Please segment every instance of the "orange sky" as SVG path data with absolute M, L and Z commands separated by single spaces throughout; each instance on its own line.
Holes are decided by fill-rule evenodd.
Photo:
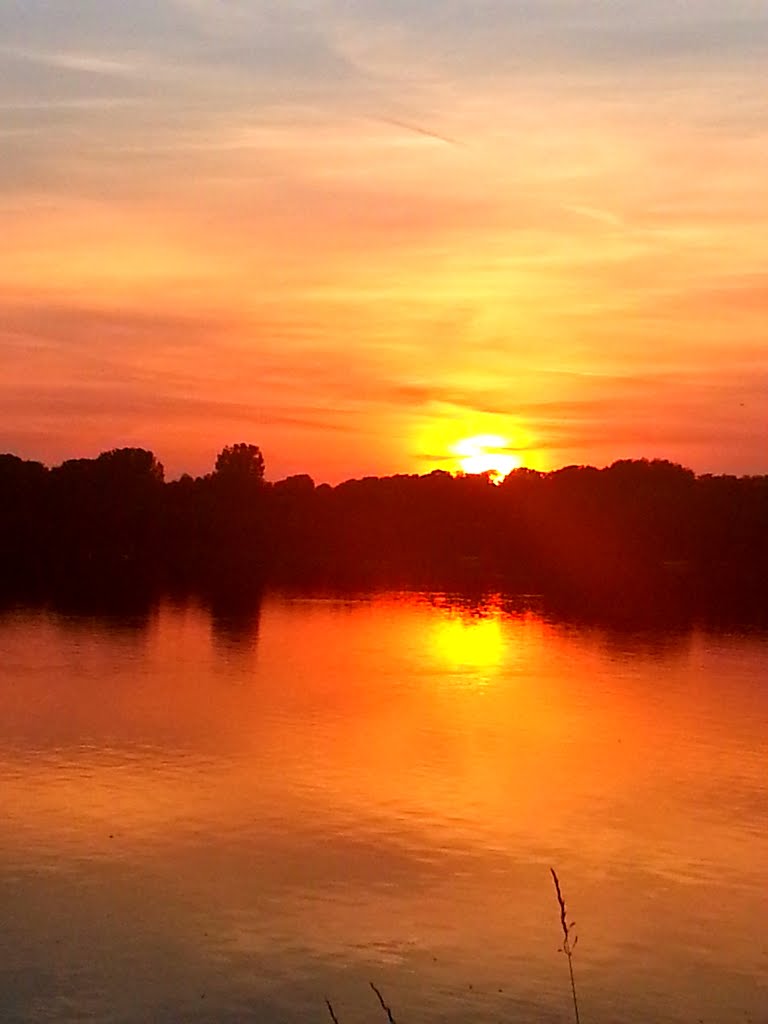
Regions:
M 768 472 L 768 187 L 768 18 L 762 2 L 542 0 L 456 0 L 440 5 L 422 0 L 281 0 L 280 4 L 240 0 L 82 0 L 65 6 L 29 0 L 0 8 L 0 224 L 0 449 L 52 463 L 123 444 L 152 447 L 170 474 L 207 472 L 222 445 L 244 439 L 262 446 L 270 479 L 305 471 L 319 480 L 453 466 L 451 446 L 470 434 L 501 434 L 536 469 L 634 456 L 669 457 L 702 472 Z

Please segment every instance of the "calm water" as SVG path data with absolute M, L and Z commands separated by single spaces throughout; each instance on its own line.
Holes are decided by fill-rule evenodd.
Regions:
M 367 982 L 374 980 L 401 1022 L 570 1021 L 572 1009 L 549 865 L 557 867 L 579 936 L 574 965 L 584 1022 L 764 1022 L 768 1020 L 768 765 L 768 639 L 763 635 L 621 635 L 504 611 L 498 602 L 462 609 L 444 598 L 388 596 L 352 601 L 269 598 L 252 617 L 216 618 L 200 607 L 163 605 L 142 620 L 64 616 L 44 611 L 13 611 L 0 616 L 0 974 L 0 1020 L 142 1022 L 329 1021 L 324 1000 L 329 997 L 342 1024 L 384 1019 Z

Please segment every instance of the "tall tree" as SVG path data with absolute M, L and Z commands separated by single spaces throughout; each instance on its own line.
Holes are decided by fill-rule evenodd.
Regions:
M 237 443 L 230 446 L 225 446 L 216 458 L 214 475 L 219 479 L 234 482 L 263 482 L 265 467 L 263 454 L 258 446 L 246 443 Z

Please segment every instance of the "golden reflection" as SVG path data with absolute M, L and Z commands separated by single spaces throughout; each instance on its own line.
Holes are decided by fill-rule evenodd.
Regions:
M 186 934 L 188 898 L 173 899 L 176 888 L 194 892 L 202 914 L 239 948 L 258 949 L 279 934 L 322 955 L 378 956 L 375 946 L 361 944 L 361 931 L 397 948 L 405 932 L 428 946 L 451 944 L 464 964 L 481 948 L 492 948 L 494 978 L 504 970 L 511 940 L 551 950 L 555 926 L 546 914 L 547 863 L 567 861 L 570 879 L 581 873 L 583 893 L 605 948 L 622 951 L 629 926 L 649 948 L 658 940 L 658 919 L 644 923 L 632 895 L 652 885 L 664 920 L 688 922 L 691 880 L 723 878 L 722 895 L 734 909 L 722 946 L 735 962 L 748 963 L 761 926 L 749 880 L 758 878 L 760 839 L 741 810 L 759 796 L 762 692 L 755 684 L 766 654 L 763 641 L 677 640 L 660 649 L 599 631 L 554 624 L 534 614 L 512 615 L 504 598 L 494 595 L 468 605 L 447 594 L 421 599 L 402 595 L 365 600 L 269 598 L 244 621 L 221 613 L 218 624 L 199 606 L 161 606 L 142 631 L 117 632 L 105 621 L 61 619 L 49 613 L 0 618 L 0 816 L 6 825 L 3 856 L 33 866 L 120 862 L 146 887 L 161 884 L 171 893 L 168 918 Z M 723 658 L 736 658 L 731 701 L 722 703 Z M 742 778 L 741 804 L 728 805 L 728 784 Z M 259 658 L 239 657 L 254 646 L 258 627 Z M 606 870 L 620 880 L 604 892 Z M 515 899 L 498 901 L 501 883 Z
M 505 643 L 500 621 L 497 616 L 474 618 L 453 616 L 441 620 L 436 624 L 432 638 L 434 651 L 441 662 L 457 668 L 470 668 L 484 669 L 499 667 L 504 659 Z

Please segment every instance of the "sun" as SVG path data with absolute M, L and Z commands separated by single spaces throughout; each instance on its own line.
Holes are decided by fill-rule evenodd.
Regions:
M 521 466 L 521 458 L 511 451 L 509 441 L 500 435 L 482 434 L 461 440 L 454 445 L 453 451 L 457 455 L 461 471 L 467 474 L 488 473 L 494 482 L 498 482 L 510 472 Z

